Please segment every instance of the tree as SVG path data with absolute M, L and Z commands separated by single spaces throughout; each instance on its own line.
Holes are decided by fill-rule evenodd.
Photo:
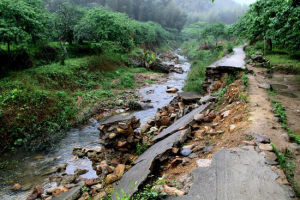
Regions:
M 216 47 L 219 40 L 220 39 L 225 37 L 227 32 L 225 24 L 221 22 L 217 22 L 219 23 L 211 24 L 210 24 L 204 27 L 201 32 L 202 38 L 206 38 L 210 36 L 211 36 L 215 39 L 216 45 Z
M 56 34 L 59 40 L 62 41 L 66 41 L 70 44 L 72 44 L 74 39 L 75 33 L 75 27 L 80 20 L 83 16 L 85 12 L 85 10 L 73 5 L 69 3 L 63 3 L 58 7 L 60 8 L 56 11 L 55 20 L 55 24 Z
M 298 6 L 294 7 L 296 1 L 268 0 L 260 0 L 255 3 L 251 5 L 249 10 L 234 26 L 235 34 L 241 37 L 248 39 L 253 43 L 253 42 L 261 40 L 265 40 L 269 44 L 269 48 L 272 49 L 273 44 L 279 47 L 286 48 L 291 50 L 295 50 L 299 49 L 300 45 L 300 7 Z
M 34 0 L 27 1 L 21 0 L 13 0 L 15 1 L 7 0 L 0 0 L 0 41 L 6 43 L 9 53 L 10 51 L 10 44 L 25 44 L 29 42 L 35 42 L 40 39 L 45 35 L 46 29 L 47 15 L 41 9 L 40 5 L 40 1 Z

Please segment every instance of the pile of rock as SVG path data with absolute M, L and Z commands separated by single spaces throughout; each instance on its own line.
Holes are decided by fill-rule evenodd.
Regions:
M 251 55 L 249 60 L 248 60 L 247 64 L 251 64 L 256 66 L 259 67 L 269 67 L 270 65 L 270 61 L 265 59 L 261 53 L 259 52 L 257 52 L 253 55 Z
M 102 132 L 100 132 L 101 142 L 102 145 L 107 148 L 117 149 L 119 151 L 128 152 L 130 148 L 131 149 L 134 149 L 136 146 L 136 144 L 142 141 L 142 137 L 138 131 L 137 132 L 137 128 L 139 128 L 140 124 L 140 120 L 134 117 L 125 118 L 125 119 L 121 116 L 118 117 L 120 118 L 116 120 L 112 120 L 105 122 L 97 128 Z
M 147 133 L 148 136 L 155 135 L 159 134 L 162 130 L 166 128 L 172 124 L 178 119 L 190 112 L 190 111 L 198 106 L 197 104 L 187 105 L 184 104 L 179 97 L 175 97 L 170 104 L 158 110 L 155 116 L 149 120 L 146 124 L 141 127 L 141 132 L 142 134 Z
M 172 62 L 177 63 L 179 59 L 179 57 L 173 53 L 172 52 L 168 52 L 167 54 L 162 55 L 161 54 L 159 58 L 163 61 L 166 62 Z

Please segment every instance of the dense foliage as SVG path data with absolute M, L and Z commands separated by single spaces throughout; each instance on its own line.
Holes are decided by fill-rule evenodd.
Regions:
M 256 41 L 263 40 L 267 41 L 270 50 L 274 44 L 278 47 L 285 48 L 292 50 L 299 50 L 300 44 L 300 6 L 293 0 L 260 0 L 255 3 L 251 5 L 249 10 L 234 26 L 235 33 L 240 36 L 248 39 L 252 41 L 252 43 Z

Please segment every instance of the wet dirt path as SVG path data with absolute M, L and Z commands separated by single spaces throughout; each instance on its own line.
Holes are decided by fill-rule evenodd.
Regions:
M 272 99 L 279 101 L 286 109 L 289 127 L 294 131 L 299 134 L 298 130 L 300 129 L 300 116 L 299 111 L 300 107 L 300 87 L 297 76 L 280 74 L 274 74 L 273 78 L 269 80 L 267 78 L 268 75 L 266 69 L 260 68 L 249 67 L 249 69 L 254 71 L 255 76 L 249 74 L 249 96 L 251 111 L 250 117 L 251 125 L 245 134 L 253 135 L 258 134 L 268 136 L 274 144 L 278 147 L 280 151 L 285 152 L 287 148 L 293 153 L 295 154 L 295 159 L 292 161 L 296 163 L 296 168 L 294 174 L 298 184 L 298 189 L 300 189 L 299 183 L 300 181 L 300 154 L 299 156 L 300 145 L 290 142 L 288 134 L 284 128 L 279 123 L 277 118 L 275 118 L 272 109 L 271 100 L 268 93 L 265 89 L 259 88 L 259 84 L 266 83 L 271 83 L 274 89 L 277 90 L 277 94 Z

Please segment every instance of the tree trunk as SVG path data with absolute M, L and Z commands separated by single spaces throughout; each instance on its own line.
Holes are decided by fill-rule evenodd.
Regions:
M 7 45 L 8 53 L 10 53 L 10 42 L 8 42 Z
M 63 54 L 61 58 L 61 65 L 65 65 L 65 60 L 67 56 L 67 52 L 66 48 L 63 44 L 63 43 L 60 39 L 60 44 L 62 51 L 63 49 Z
M 271 39 L 267 39 L 267 42 L 268 50 L 272 51 L 272 40 Z

